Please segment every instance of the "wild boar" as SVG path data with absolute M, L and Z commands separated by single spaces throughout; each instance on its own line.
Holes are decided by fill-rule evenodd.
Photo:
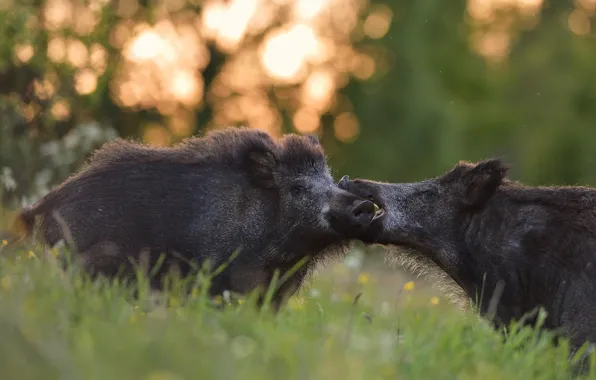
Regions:
M 209 259 L 213 269 L 225 263 L 236 250 L 240 249 L 239 254 L 211 283 L 212 295 L 228 291 L 243 294 L 268 285 L 277 268 L 282 276 L 304 258 L 312 258 L 290 278 L 274 296 L 274 306 L 298 289 L 307 273 L 320 258 L 328 254 L 345 252 L 351 239 L 373 220 L 375 213 L 374 204 L 338 188 L 330 173 L 323 148 L 314 136 L 287 135 L 277 140 L 260 130 L 230 127 L 214 131 L 201 138 L 194 137 L 172 147 L 158 148 L 120 139 L 106 144 L 94 153 L 85 167 L 37 202 L 21 211 L 19 220 L 30 234 L 38 225 L 43 242 L 51 246 L 63 241 L 82 258 L 83 266 L 91 272 L 115 277 L 119 270 L 127 267 L 129 257 L 138 264 L 141 252 L 147 252 L 150 266 L 154 266 L 162 253 L 166 258 L 162 268 L 176 267 L 181 275 L 186 276 Z M 152 287 L 159 288 L 163 285 L 160 275 L 153 278 Z
M 501 159 L 491 159 L 476 163 L 461 162 L 451 170 L 435 178 L 415 183 L 384 183 L 367 180 L 351 180 L 346 176 L 339 181 L 339 187 L 376 203 L 384 210 L 384 215 L 372 222 L 361 238 L 365 242 L 410 248 L 400 260 L 424 271 L 439 269 L 461 288 L 467 297 L 477 304 L 480 312 L 491 319 L 496 326 L 508 325 L 513 320 L 535 323 L 537 308 L 542 307 L 548 313 L 543 327 L 559 332 L 570 339 L 572 347 L 577 348 L 586 341 L 594 342 L 596 338 L 596 231 L 596 190 L 586 187 L 531 187 L 505 178 L 509 168 Z

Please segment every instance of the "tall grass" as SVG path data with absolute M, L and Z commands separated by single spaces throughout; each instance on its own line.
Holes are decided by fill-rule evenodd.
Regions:
M 165 293 L 160 304 L 150 303 L 150 292 L 141 292 L 136 300 L 131 287 L 116 281 L 92 281 L 75 270 L 61 271 L 52 255 L 45 255 L 39 249 L 14 251 L 4 246 L 0 255 L 0 373 L 2 379 L 83 379 L 88 380 L 127 379 L 175 380 L 182 379 L 552 379 L 570 379 L 567 344 L 553 347 L 547 337 L 527 328 L 513 329 L 506 338 L 472 313 L 463 314 L 441 299 L 430 295 L 411 283 L 392 290 L 379 281 L 376 273 L 338 263 L 318 276 L 276 315 L 258 310 L 251 299 L 227 305 L 224 299 L 211 300 L 200 289 L 193 291 L 186 300 L 174 288 Z

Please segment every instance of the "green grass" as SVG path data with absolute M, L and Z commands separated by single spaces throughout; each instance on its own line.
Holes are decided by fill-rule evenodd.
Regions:
M 510 334 L 507 340 L 472 313 L 464 315 L 441 299 L 433 298 L 423 289 L 383 284 L 375 272 L 366 274 L 341 264 L 334 265 L 316 278 L 276 316 L 257 310 L 250 302 L 215 310 L 200 293 L 196 293 L 182 305 L 179 298 L 170 298 L 169 307 L 161 306 L 147 312 L 143 311 L 146 300 L 141 299 L 139 308 L 127 300 L 131 290 L 116 283 L 92 282 L 75 273 L 62 274 L 51 257 L 37 253 L 13 252 L 0 249 L 0 305 L 0 379 L 32 379 L 127 379 L 173 380 L 178 379 L 523 379 L 570 379 L 567 346 L 555 347 L 527 328 Z

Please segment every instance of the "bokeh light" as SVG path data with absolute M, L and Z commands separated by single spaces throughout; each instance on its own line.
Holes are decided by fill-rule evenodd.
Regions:
M 319 71 L 314 71 L 304 83 L 302 93 L 302 103 L 314 108 L 321 112 L 326 111 L 329 107 L 336 89 L 336 85 L 332 73 L 328 70 L 317 70 Z
M 591 21 L 589 16 L 585 10 L 577 8 L 568 16 L 568 26 L 569 30 L 578 35 L 586 35 L 590 33 L 591 27 Z
M 98 81 L 97 75 L 90 69 L 84 69 L 77 72 L 75 76 L 75 88 L 78 93 L 82 95 L 87 95 L 92 93 L 96 90 Z
M 159 124 L 153 123 L 145 128 L 144 138 L 144 142 L 152 145 L 159 146 L 166 146 L 170 145 L 171 139 L 170 135 L 167 129 L 163 126 Z
M 64 64 L 73 69 L 72 85 L 77 93 L 87 96 L 95 92 L 105 73 L 109 73 L 108 90 L 117 106 L 132 110 L 149 110 L 161 114 L 163 121 L 158 127 L 154 125 L 145 128 L 147 141 L 159 144 L 193 134 L 196 127 L 193 113 L 206 106 L 213 112 L 206 129 L 224 125 L 241 124 L 280 135 L 285 119 L 299 133 L 316 133 L 321 131 L 323 117 L 331 115 L 334 135 L 343 142 L 352 142 L 359 135 L 359 123 L 347 99 L 340 94 L 350 79 L 369 80 L 390 67 L 383 53 L 366 44 L 354 45 L 355 40 L 383 38 L 389 32 L 394 16 L 392 8 L 385 4 L 371 4 L 366 0 L 206 0 L 199 3 L 189 0 L 156 1 L 150 19 L 139 13 L 145 9 L 138 0 L 91 0 L 87 2 L 72 0 L 46 0 L 40 19 L 48 32 L 47 56 L 54 64 Z M 504 55 L 509 45 L 507 32 L 479 33 L 475 47 L 483 55 Z M 529 10 L 541 1 L 469 0 L 469 11 L 479 20 L 500 6 L 514 6 Z M 97 32 L 108 38 L 109 46 L 102 46 L 94 36 L 107 4 L 117 20 L 109 30 Z M 222 64 L 218 61 L 218 72 L 207 83 L 203 76 L 212 59 L 210 49 L 216 49 L 226 57 Z M 23 63 L 29 61 L 35 54 L 31 45 L 22 44 L 14 48 L 16 58 Z M 57 118 L 65 118 L 72 112 L 65 101 L 53 101 L 50 113 Z M 53 97 L 61 84 L 56 82 L 52 91 L 47 84 L 37 84 L 36 91 L 40 97 Z
M 372 38 L 376 39 L 381 38 L 388 32 L 392 19 L 392 11 L 388 6 L 383 4 L 375 7 L 365 20 L 363 27 L 365 34 Z
M 514 22 L 513 17 L 517 17 L 522 22 L 531 23 L 535 22 L 542 7 L 544 0 L 468 0 L 467 11 L 477 29 L 473 33 L 471 37 L 473 48 L 480 54 L 490 61 L 495 62 L 503 61 L 507 56 L 509 52 L 514 32 Z
M 359 133 L 359 124 L 358 120 L 354 114 L 349 112 L 345 112 L 338 115 L 335 119 L 334 125 L 334 129 L 335 137 L 339 140 L 346 143 L 350 142 L 356 138 Z
M 291 120 L 296 132 L 311 133 L 320 130 L 322 117 L 330 112 L 335 115 L 334 133 L 343 141 L 351 141 L 358 132 L 358 123 L 351 111 L 338 111 L 338 92 L 348 83 L 350 76 L 363 80 L 370 79 L 379 68 L 376 58 L 353 47 L 353 35 L 360 22 L 358 32 L 372 39 L 382 38 L 389 30 L 393 17 L 392 9 L 386 5 L 370 5 L 364 0 L 203 0 L 199 12 L 189 10 L 190 0 L 156 1 L 153 21 L 149 23 L 137 16 L 142 8 L 138 0 L 95 0 L 85 3 L 69 0 L 48 0 L 43 9 L 43 24 L 50 33 L 47 48 L 47 57 L 56 64 L 67 64 L 76 70 L 73 79 L 74 90 L 85 96 L 95 92 L 101 77 L 109 68 L 112 57 L 106 48 L 85 38 L 98 26 L 102 9 L 109 3 L 118 19 L 107 35 L 111 46 L 119 53 L 108 84 L 111 96 L 119 106 L 133 110 L 143 109 L 156 111 L 164 117 L 164 124 L 145 127 L 146 141 L 159 144 L 192 134 L 196 125 L 191 113 L 208 103 L 214 115 L 206 128 L 234 124 L 241 124 L 265 130 L 276 135 L 281 133 L 283 120 Z M 203 73 L 211 62 L 210 47 L 214 47 L 227 57 L 212 82 L 206 84 Z M 65 102 L 54 102 L 51 114 L 63 118 L 71 112 Z M 15 50 L 15 54 L 23 63 L 33 56 L 32 47 L 22 46 Z M 62 33 L 68 29 L 74 33 Z
M 73 66 L 79 68 L 83 67 L 87 62 L 88 56 L 88 52 L 87 48 L 83 42 L 77 39 L 69 39 L 67 43 L 66 54 L 66 58 L 69 63 Z
M 299 132 L 304 133 L 311 133 L 315 132 L 318 128 L 320 123 L 320 119 L 318 114 L 312 109 L 308 108 L 300 108 L 295 114 L 293 118 L 294 125 Z
M 65 59 L 66 55 L 66 44 L 65 40 L 61 37 L 54 37 L 49 40 L 48 44 L 47 53 L 49 59 L 56 63 L 60 63 Z
M 314 54 L 317 48 L 317 38 L 312 28 L 305 24 L 296 24 L 283 29 L 276 30 L 270 34 L 264 43 L 261 58 L 264 67 L 266 71 L 272 78 L 283 81 L 296 81 L 302 79 L 309 57 Z
M 15 46 L 15 53 L 18 59 L 23 63 L 25 63 L 29 61 L 33 56 L 35 52 L 33 46 L 29 44 L 24 44 L 26 45 L 19 45 Z
M 65 119 L 69 116 L 70 112 L 70 107 L 67 101 L 63 99 L 59 100 L 57 100 L 53 105 L 51 109 L 51 112 L 54 118 L 58 120 L 63 120 Z
M 195 27 L 187 22 L 175 25 L 171 20 L 162 20 L 153 27 L 145 24 L 135 25 L 133 35 L 126 42 L 118 41 L 123 43 L 123 54 L 125 61 L 112 83 L 113 93 L 120 104 L 126 107 L 154 108 L 165 115 L 172 115 L 178 106 L 193 108 L 202 103 L 204 92 L 204 84 L 200 74 L 209 62 L 209 54 L 204 42 Z M 126 37 L 116 37 L 121 40 Z M 129 34 L 123 32 L 123 36 Z
M 364 81 L 377 79 L 393 67 L 376 45 L 354 44 L 365 39 L 381 39 L 390 31 L 395 15 L 393 6 L 362 0 L 156 0 L 150 17 L 142 13 L 146 8 L 137 0 L 91 0 L 84 2 L 73 0 L 45 0 L 40 16 L 31 16 L 25 25 L 32 30 L 41 26 L 48 31 L 47 56 L 52 63 L 68 65 L 73 71 L 72 85 L 77 93 L 86 95 L 94 93 L 104 74 L 109 71 L 109 92 L 118 106 L 133 110 L 145 109 L 160 113 L 164 121 L 160 127 L 177 139 L 194 133 L 196 125 L 191 113 L 208 105 L 213 114 L 205 128 L 234 124 L 241 124 L 279 134 L 286 119 L 299 132 L 319 132 L 325 115 L 332 115 L 334 133 L 340 141 L 353 141 L 359 133 L 359 123 L 352 110 L 344 108 L 345 100 L 341 100 L 341 91 L 351 78 Z M 467 0 L 468 19 L 472 25 L 471 46 L 478 54 L 493 62 L 503 61 L 509 53 L 520 23 L 536 22 L 545 0 Z M 566 14 L 567 29 L 578 35 L 585 36 L 591 33 L 591 22 L 596 10 L 596 0 L 574 0 L 575 10 Z M 24 64 L 33 59 L 36 53 L 34 45 L 23 41 L 13 46 L 15 61 Z M 35 85 L 35 94 L 42 99 L 49 100 L 59 92 L 60 83 L 40 82 Z M 203 76 L 212 59 L 210 49 L 218 50 L 226 59 L 217 62 L 219 70 L 206 81 Z M 98 27 L 107 5 L 117 20 L 109 30 L 101 31 Z M 53 102 L 52 113 L 62 117 L 70 113 L 62 102 Z M 109 46 L 102 46 L 96 36 L 108 37 Z M 14 0 L 1 0 L 0 7 L 8 8 Z

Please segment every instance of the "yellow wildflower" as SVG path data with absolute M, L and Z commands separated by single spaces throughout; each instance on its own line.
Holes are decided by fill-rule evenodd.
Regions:
M 358 283 L 361 283 L 359 284 L 364 285 L 368 283 L 369 281 L 369 275 L 366 273 L 360 273 L 360 275 L 358 277 Z
M 240 304 L 241 305 L 245 303 L 245 300 L 243 299 L 239 299 L 237 300 L 238 304 Z
M 8 243 L 8 241 L 4 239 L 3 241 L 2 239 L 2 245 L 7 245 Z
M 435 296 L 434 296 L 430 299 L 430 303 L 433 305 L 438 305 L 439 303 L 439 298 Z
M 406 291 L 412 291 L 414 289 L 415 285 L 413 281 L 407 281 L 409 282 L 405 283 L 404 288 Z
M 29 251 L 28 253 L 28 257 L 31 258 L 36 258 L 36 256 L 34 252 L 33 251 Z

